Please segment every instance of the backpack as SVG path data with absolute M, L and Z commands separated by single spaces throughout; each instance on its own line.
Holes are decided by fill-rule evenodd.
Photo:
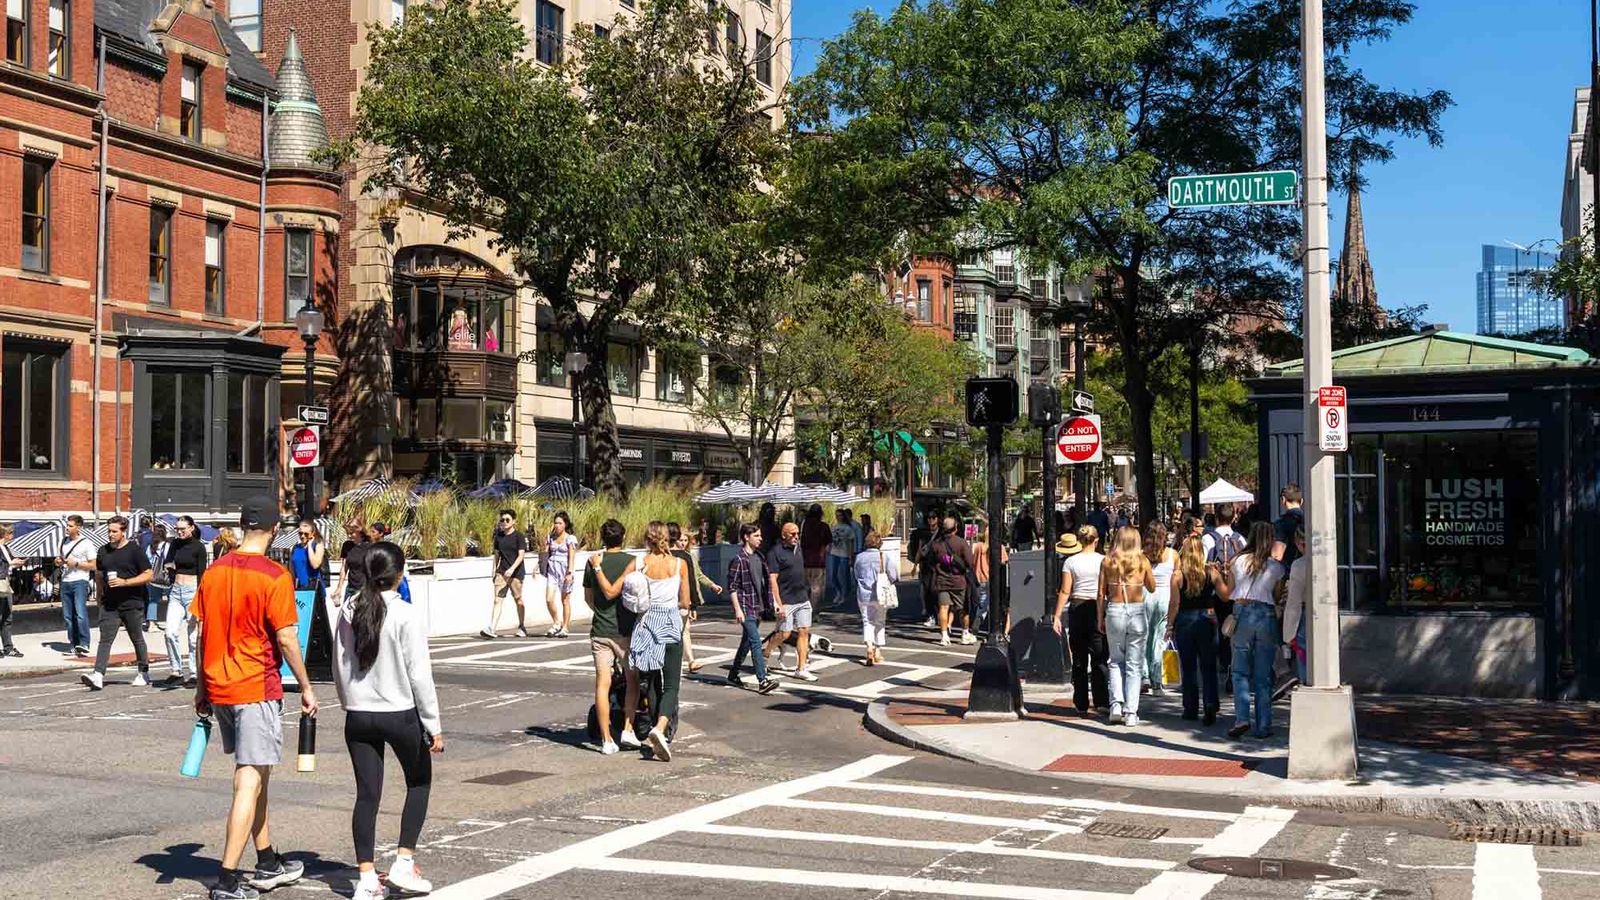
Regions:
M 1236 530 L 1226 535 L 1212 530 L 1211 534 L 1214 540 L 1214 546 L 1208 557 L 1208 562 L 1218 562 L 1225 571 L 1231 570 L 1233 560 L 1245 550 L 1246 541 Z
M 937 549 L 933 549 L 930 543 L 930 551 L 936 565 L 940 572 L 951 575 L 963 575 L 966 571 L 963 560 L 953 552 L 954 548 L 950 540 L 941 537 L 938 542 L 941 546 Z

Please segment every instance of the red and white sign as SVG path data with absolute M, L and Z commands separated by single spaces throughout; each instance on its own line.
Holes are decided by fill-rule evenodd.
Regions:
M 1318 399 L 1317 410 L 1319 445 L 1322 452 L 1343 452 L 1348 450 L 1348 414 L 1346 389 L 1342 386 L 1327 386 L 1318 388 Z
M 309 425 L 292 429 L 289 433 L 287 443 L 291 467 L 296 468 L 314 467 L 320 465 L 321 455 L 320 426 Z
M 1100 462 L 1103 456 L 1103 446 L 1100 416 L 1091 414 L 1069 416 L 1059 428 L 1056 444 L 1056 460 L 1058 464 L 1074 464 Z

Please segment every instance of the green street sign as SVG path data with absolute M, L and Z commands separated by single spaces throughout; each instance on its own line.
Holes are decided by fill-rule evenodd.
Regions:
M 1168 204 L 1174 208 L 1188 208 L 1227 205 L 1273 205 L 1292 204 L 1297 201 L 1297 172 L 1285 170 L 1276 171 L 1173 177 L 1168 183 Z

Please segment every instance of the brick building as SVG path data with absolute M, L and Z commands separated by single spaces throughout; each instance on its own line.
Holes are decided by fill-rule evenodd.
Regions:
M 197 0 L 159 6 L 137 0 L 6 0 L 4 60 L 0 66 L 0 519 L 141 507 L 210 516 L 233 510 L 244 493 L 288 486 L 280 449 L 280 410 L 303 392 L 304 352 L 292 316 L 309 293 L 333 321 L 338 319 L 334 250 L 340 225 L 340 178 L 300 151 L 268 166 L 266 108 L 280 96 L 278 81 L 229 26 L 220 6 Z M 330 387 L 337 367 L 331 339 L 318 348 L 318 379 Z

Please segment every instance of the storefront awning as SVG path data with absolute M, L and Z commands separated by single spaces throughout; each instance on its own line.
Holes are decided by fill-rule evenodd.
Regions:
M 928 451 L 909 432 L 901 430 L 890 433 L 879 433 L 876 442 L 876 448 L 881 451 L 896 453 L 910 452 L 919 457 L 926 457 Z

